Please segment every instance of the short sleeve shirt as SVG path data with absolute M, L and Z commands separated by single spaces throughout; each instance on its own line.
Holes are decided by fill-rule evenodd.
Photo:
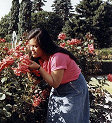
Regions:
M 78 79 L 79 75 L 81 72 L 81 70 L 73 59 L 70 58 L 69 55 L 62 53 L 56 53 L 50 57 L 48 62 L 44 62 L 43 66 L 44 70 L 45 68 L 47 72 L 51 73 L 53 71 L 61 69 L 64 69 L 64 73 L 63 78 L 61 84 L 64 84 L 74 80 Z

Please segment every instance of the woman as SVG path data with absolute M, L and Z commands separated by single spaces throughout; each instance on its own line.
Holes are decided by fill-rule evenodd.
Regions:
M 34 69 L 38 70 L 45 81 L 52 87 L 49 99 L 47 117 L 46 123 L 89 123 L 89 101 L 88 90 L 86 82 L 82 74 L 80 69 L 76 63 L 76 58 L 68 51 L 62 48 L 57 46 L 51 39 L 47 31 L 39 28 L 30 31 L 28 35 L 29 44 L 32 57 L 35 58 L 39 57 L 43 60 L 44 60 L 43 66 L 41 66 L 37 63 L 33 61 L 29 67 L 30 69 Z

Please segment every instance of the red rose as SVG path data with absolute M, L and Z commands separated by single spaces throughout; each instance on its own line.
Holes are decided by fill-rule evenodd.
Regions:
M 39 106 L 39 104 L 40 104 L 42 100 L 38 97 L 39 98 L 35 98 L 33 101 L 33 104 L 31 104 L 35 107 Z
M 66 38 L 66 34 L 65 33 L 61 33 L 58 35 L 58 39 L 64 40 Z
M 112 82 L 112 74 L 108 74 L 107 77 L 108 81 Z

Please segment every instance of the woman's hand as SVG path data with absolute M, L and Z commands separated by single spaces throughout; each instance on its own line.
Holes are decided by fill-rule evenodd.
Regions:
M 60 84 L 62 80 L 64 72 L 64 69 L 61 69 L 50 72 L 52 73 L 50 74 L 41 67 L 41 70 L 40 68 L 39 71 L 44 80 L 51 86 L 55 88 L 57 88 Z M 29 68 L 32 69 L 38 70 L 38 69 L 40 66 L 40 65 L 33 61 L 31 61 L 31 66 L 30 64 Z
M 40 65 L 33 61 L 32 60 L 30 66 L 29 64 L 29 69 L 33 69 L 32 70 L 34 69 L 37 70 L 40 66 Z

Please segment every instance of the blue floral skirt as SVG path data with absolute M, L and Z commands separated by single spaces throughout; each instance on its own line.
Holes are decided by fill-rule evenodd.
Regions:
M 56 89 L 52 88 L 51 91 L 49 99 L 48 108 L 47 119 L 46 123 L 89 123 L 89 99 L 88 88 L 85 80 L 82 74 L 80 74 L 78 79 L 74 81 L 70 82 L 66 84 L 62 84 L 57 88 Z

